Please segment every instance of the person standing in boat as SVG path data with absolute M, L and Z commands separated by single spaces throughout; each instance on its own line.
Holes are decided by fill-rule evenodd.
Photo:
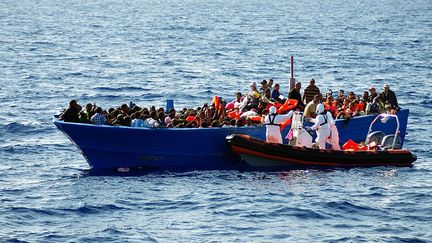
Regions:
M 316 119 L 314 119 L 315 123 L 311 128 L 311 129 L 316 131 L 317 135 L 317 137 L 315 141 L 318 143 L 319 149 L 326 149 L 325 145 L 326 141 L 330 135 L 330 120 L 328 116 L 329 113 L 324 109 L 324 105 L 320 103 L 320 104 L 317 105 L 316 110 L 316 115 L 317 113 Z
M 391 90 L 390 91 L 389 85 L 385 84 L 384 87 L 384 91 L 381 93 L 383 102 L 387 110 L 392 109 L 396 109 L 398 112 L 399 108 L 397 100 L 395 93 Z
M 305 104 L 303 103 L 300 91 L 301 89 L 301 84 L 302 83 L 298 82 L 294 85 L 296 86 L 289 92 L 289 94 L 288 98 L 291 99 L 297 100 L 298 102 L 297 107 L 296 105 L 295 109 L 299 109 L 299 110 L 303 111 L 305 107 Z
M 312 78 L 309 82 L 309 86 L 306 87 L 304 91 L 303 99 L 305 104 L 307 104 L 313 100 L 314 96 L 321 93 L 319 88 L 315 85 L 315 80 Z
M 276 143 L 282 144 L 282 137 L 280 129 L 280 124 L 287 120 L 291 118 L 293 114 L 293 113 L 292 109 L 288 114 L 283 115 L 279 115 L 277 114 L 277 110 L 275 106 L 271 106 L 269 110 L 269 114 L 264 118 L 264 123 L 266 126 L 266 140 L 267 142 Z

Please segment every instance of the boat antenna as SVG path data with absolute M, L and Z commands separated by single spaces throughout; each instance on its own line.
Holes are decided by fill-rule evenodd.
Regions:
M 290 76 L 289 85 L 289 89 L 288 93 L 293 89 L 295 85 L 294 72 L 294 58 L 295 57 L 291 56 L 290 65 Z

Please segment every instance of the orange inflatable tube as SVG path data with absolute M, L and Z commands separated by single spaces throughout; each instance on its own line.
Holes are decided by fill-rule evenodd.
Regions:
M 298 104 L 298 100 L 292 99 L 287 99 L 285 103 L 280 107 L 279 107 L 278 111 L 281 112 L 288 111 L 294 109 Z
M 248 116 L 248 119 L 252 120 L 251 121 L 260 123 L 261 122 L 261 118 L 263 117 L 260 116 Z

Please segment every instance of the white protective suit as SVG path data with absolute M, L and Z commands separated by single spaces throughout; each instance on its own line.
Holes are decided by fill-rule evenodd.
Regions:
M 280 124 L 287 120 L 291 118 L 293 114 L 293 111 L 290 111 L 288 114 L 284 115 L 280 115 L 276 114 L 276 107 L 272 106 L 271 108 L 270 106 L 270 111 L 269 115 L 265 116 L 265 118 L 264 122 L 266 125 L 266 141 L 269 142 L 282 144 L 282 137 L 280 129 Z
M 315 123 L 311 128 L 312 130 L 316 130 L 317 136 L 316 140 L 315 140 L 318 144 L 320 149 L 325 149 L 325 143 L 326 141 L 330 135 L 330 125 L 328 116 L 327 112 L 324 112 L 324 107 L 322 104 L 318 104 L 316 110 L 317 117 L 315 119 Z
M 328 144 L 329 142 L 332 146 L 332 149 L 335 150 L 340 150 L 339 139 L 339 135 L 338 130 L 336 126 L 335 120 L 333 118 L 331 113 L 327 111 L 328 123 L 329 121 L 331 134 L 330 138 L 328 138 Z

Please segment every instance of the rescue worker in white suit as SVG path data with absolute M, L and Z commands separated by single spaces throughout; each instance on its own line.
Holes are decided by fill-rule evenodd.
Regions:
M 328 141 L 332 146 L 332 150 L 341 150 L 339 143 L 339 136 L 338 129 L 337 129 L 335 121 L 331 113 L 327 111 L 328 122 L 329 122 L 331 134 L 329 138 L 328 137 Z
M 264 124 L 266 124 L 266 140 L 267 142 L 276 143 L 282 144 L 282 137 L 280 129 L 280 124 L 287 120 L 291 118 L 293 114 L 293 113 L 292 109 L 288 114 L 283 115 L 277 114 L 277 110 L 276 107 L 272 106 L 269 110 L 269 114 L 264 118 Z
M 315 119 L 315 123 L 311 128 L 312 130 L 316 130 L 317 136 L 317 137 L 315 141 L 318 143 L 319 149 L 326 149 L 325 145 L 326 141 L 330 135 L 330 121 L 328 117 L 327 111 L 325 111 L 323 104 L 318 104 L 316 108 L 316 113 L 317 115 Z

